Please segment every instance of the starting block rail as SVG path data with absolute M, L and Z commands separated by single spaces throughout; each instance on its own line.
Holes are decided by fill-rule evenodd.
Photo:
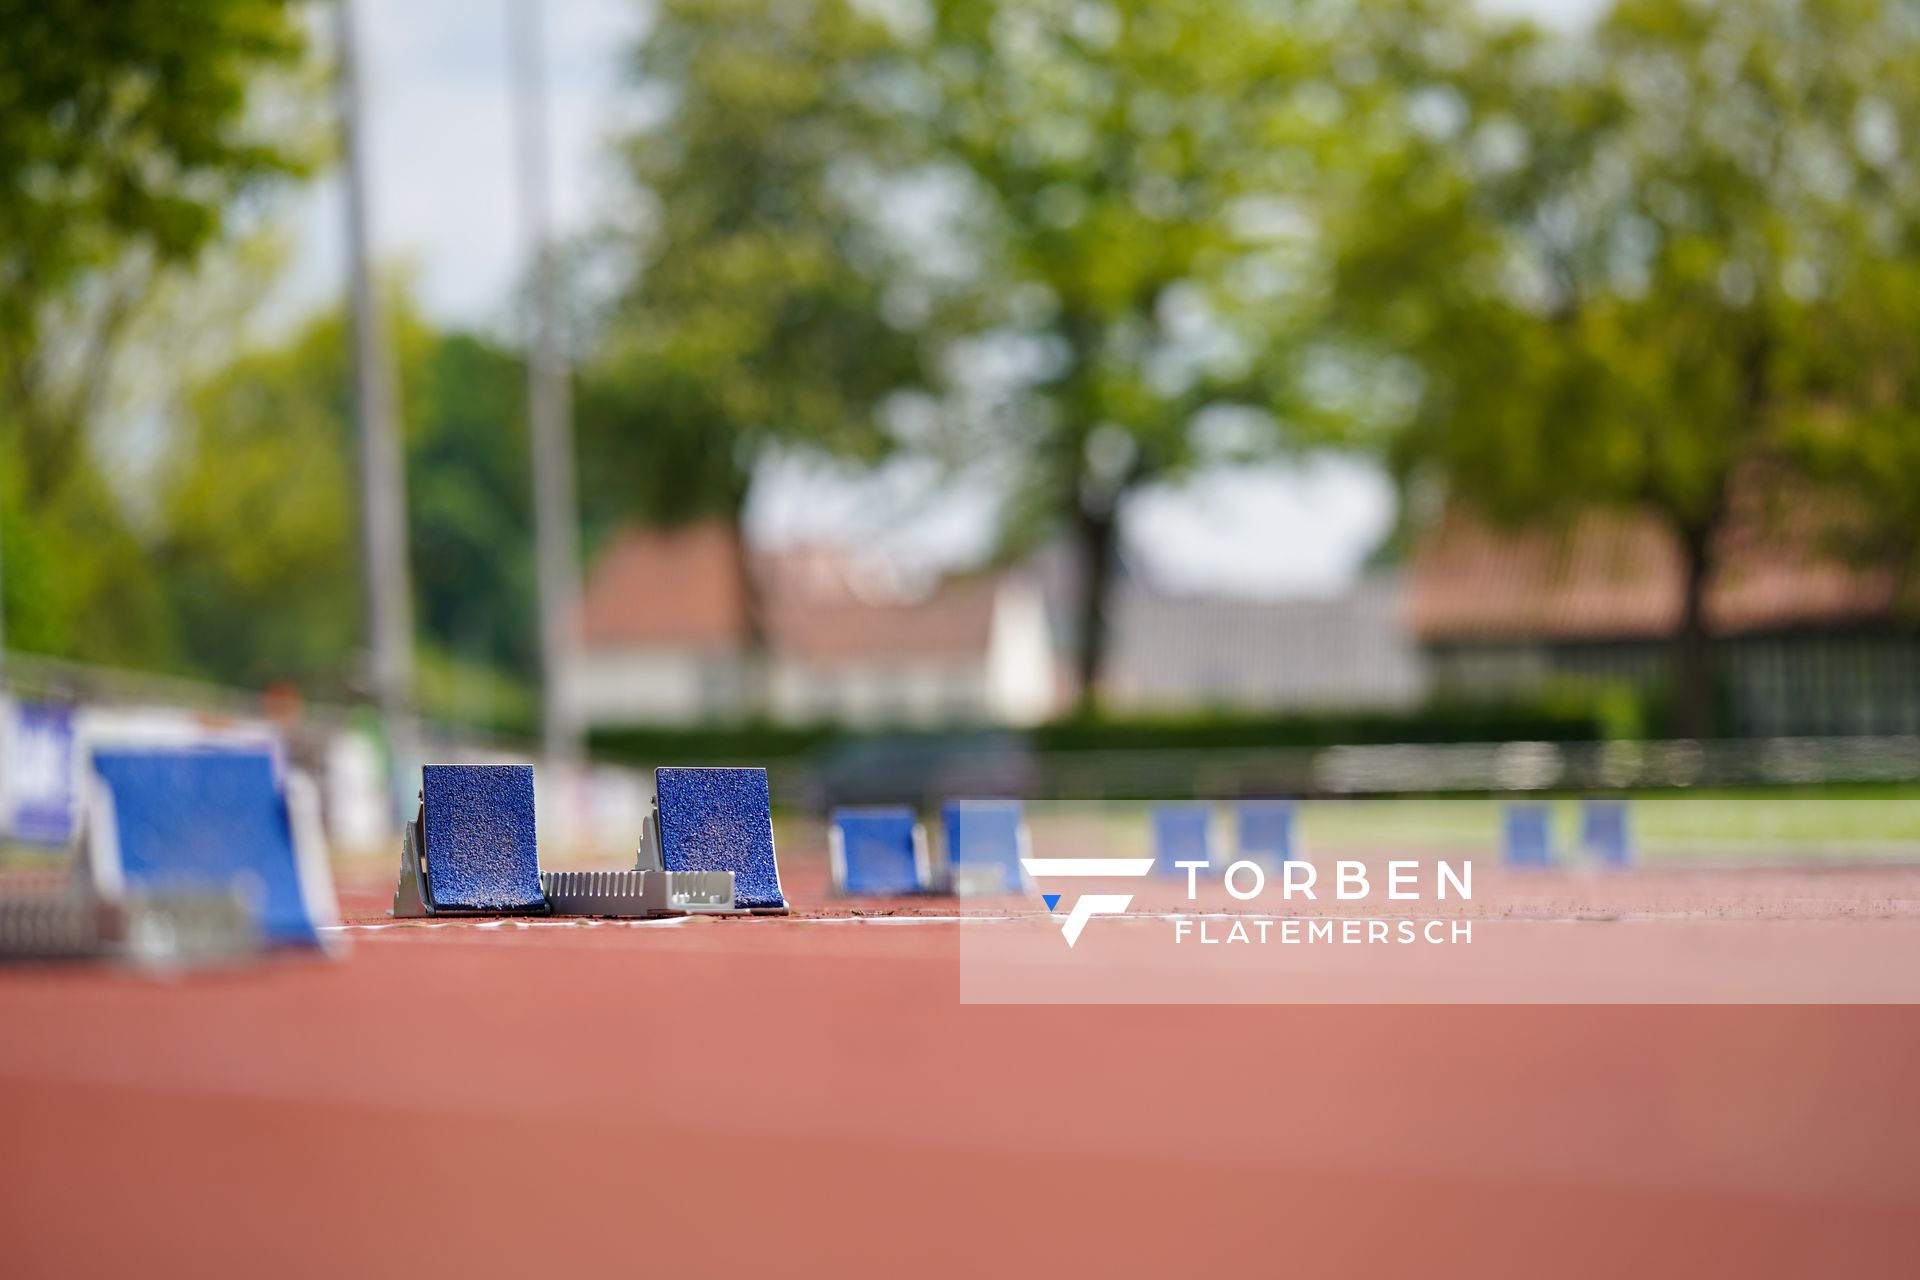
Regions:
M 734 877 L 729 872 L 675 872 L 635 870 L 627 871 L 546 871 L 539 874 L 544 896 L 554 914 L 611 918 L 640 918 L 697 914 L 721 914 L 737 912 L 734 896 Z

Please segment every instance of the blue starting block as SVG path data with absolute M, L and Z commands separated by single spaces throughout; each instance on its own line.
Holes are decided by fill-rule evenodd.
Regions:
M 1155 806 L 1151 814 L 1153 849 L 1156 871 L 1163 875 L 1185 877 L 1185 871 L 1175 865 L 1180 861 L 1211 861 L 1212 808 L 1202 804 L 1167 804 Z
M 728 788 L 706 780 L 715 797 L 703 818 L 669 782 L 643 824 L 639 862 L 632 871 L 540 871 L 538 855 L 533 767 L 526 765 L 428 765 L 423 768 L 420 806 L 404 832 L 401 871 L 392 913 L 397 917 L 553 914 L 621 918 L 744 913 L 736 901 L 736 867 L 767 868 L 759 882 L 763 899 L 768 886 L 781 911 L 777 869 L 773 869 L 770 819 L 764 770 L 661 770 L 660 774 L 749 775 L 746 796 L 727 809 Z M 664 827 L 671 859 L 663 866 L 658 832 L 662 811 L 672 819 Z
M 488 914 L 548 914 L 550 909 L 540 884 L 535 821 L 533 768 L 528 765 L 425 765 L 423 769 L 419 808 L 404 834 L 401 873 L 393 910 L 395 917 Z
M 259 941 L 272 945 L 320 945 L 320 928 L 337 922 L 337 909 L 312 794 L 295 795 L 272 749 L 264 745 L 98 745 L 88 753 L 87 870 L 92 892 L 108 903 L 199 903 L 189 913 L 212 951 L 226 946 L 210 938 L 221 930 L 219 900 L 233 902 Z
M 1504 860 L 1507 866 L 1537 868 L 1553 865 L 1554 857 L 1550 809 L 1545 804 L 1527 803 L 1523 804 L 1508 804 L 1503 811 L 1503 832 Z
M 1295 844 L 1295 805 L 1289 800 L 1254 800 L 1240 802 L 1235 809 L 1238 832 L 1238 853 L 1243 858 L 1267 859 L 1280 863 L 1298 860 Z
M 1588 800 L 1582 803 L 1580 844 L 1589 853 L 1611 866 L 1627 866 L 1633 861 L 1626 802 L 1619 800 Z
M 657 769 L 654 805 L 643 824 L 638 870 L 659 869 L 672 873 L 731 872 L 734 878 L 734 909 L 759 914 L 785 914 L 788 910 L 779 875 L 771 823 L 769 786 L 765 768 L 663 767 Z
M 925 830 L 910 807 L 845 807 L 832 810 L 829 825 L 829 844 L 835 891 L 846 895 L 897 896 L 925 892 L 931 879 Z
M 1027 881 L 1021 859 L 1031 856 L 1031 842 L 1021 803 L 1013 800 L 964 800 L 947 802 L 942 811 L 949 877 L 960 894 L 1009 894 L 1025 892 Z

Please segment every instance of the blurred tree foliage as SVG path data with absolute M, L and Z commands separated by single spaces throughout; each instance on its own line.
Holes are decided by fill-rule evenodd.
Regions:
M 0 539 L 4 539 L 7 643 L 109 661 L 140 662 L 167 651 L 171 637 L 157 582 L 143 570 L 141 545 L 86 445 L 123 337 L 159 281 L 193 264 L 249 194 L 300 169 L 302 157 L 281 138 L 261 137 L 249 94 L 260 76 L 296 68 L 304 47 L 304 23 L 291 0 L 208 0 L 187 6 L 158 0 L 0 0 L 0 459 Z
M 1677 718 L 1700 733 L 1712 708 L 1704 593 L 1736 479 L 1760 468 L 1826 478 L 1863 513 L 1864 554 L 1920 553 L 1920 10 L 1896 0 L 1621 0 L 1590 30 L 1543 32 L 1453 0 L 660 0 L 630 62 L 641 123 L 619 144 L 625 198 L 582 279 L 605 286 L 576 333 L 581 495 L 590 540 L 629 520 L 738 519 L 763 459 L 788 446 L 870 461 L 904 448 L 1000 467 L 1008 482 L 1006 553 L 1065 537 L 1082 561 L 1078 665 L 1091 700 L 1106 647 L 1105 606 L 1130 494 L 1196 466 L 1329 441 L 1380 448 L 1415 498 L 1430 480 L 1496 518 L 1525 521 L 1604 502 L 1656 513 L 1688 564 Z M 187 396 L 148 511 L 129 512 L 86 446 L 105 367 L 154 277 L 193 263 L 255 189 L 298 168 L 298 155 L 248 132 L 247 86 L 298 61 L 303 27 L 286 2 L 215 0 L 193 6 L 0 3 L 0 538 L 11 640 L 22 647 L 350 693 L 360 633 L 347 344 L 337 314 L 233 357 Z M 433 333 L 402 305 L 395 331 L 409 462 L 409 517 L 427 697 L 517 714 L 534 650 L 521 361 L 475 335 Z
M 619 146 L 632 215 L 601 246 L 616 282 L 597 322 L 578 393 L 582 504 L 591 531 L 636 518 L 671 524 L 707 514 L 738 520 L 757 464 L 770 446 L 785 440 L 858 458 L 876 458 L 888 444 L 873 411 L 887 393 L 920 377 L 916 342 L 884 315 L 881 246 L 849 180 L 884 141 L 884 120 L 865 92 L 891 39 L 885 26 L 849 0 L 663 0 L 630 62 L 634 83 L 657 110 Z
M 1065 534 L 1080 567 L 1076 647 L 1083 710 L 1092 706 L 1107 645 L 1106 601 L 1118 560 L 1124 500 L 1140 486 L 1177 476 L 1198 458 L 1241 459 L 1282 445 L 1281 415 L 1292 400 L 1293 351 L 1314 298 L 1308 199 L 1330 134 L 1309 93 L 1342 32 L 1342 6 L 1165 0 L 1091 4 L 1068 0 L 933 0 L 904 38 L 909 52 L 893 95 L 919 144 L 919 178 L 952 187 L 958 207 L 949 224 L 961 247 L 945 273 L 921 271 L 921 292 L 975 385 L 1001 377 L 1005 392 L 984 416 L 991 448 L 1021 461 L 1006 529 L 1010 549 Z
M 163 531 L 156 553 L 187 665 L 211 676 L 253 684 L 287 678 L 327 694 L 350 692 L 362 634 L 355 507 L 357 489 L 345 320 L 337 311 L 319 316 L 281 345 L 245 353 L 194 390 L 187 402 L 173 464 L 160 480 Z M 401 297 L 390 306 L 407 453 L 409 534 L 422 669 L 422 699 L 431 713 L 516 722 L 528 711 L 522 682 L 535 664 L 523 363 L 517 355 L 471 333 L 434 333 Z
M 602 511 L 738 510 L 765 442 L 785 438 L 859 457 L 905 442 L 950 456 L 1012 460 L 1008 551 L 1065 534 L 1083 564 L 1078 660 L 1089 700 L 1106 645 L 1104 602 L 1118 556 L 1120 507 L 1135 487 L 1179 473 L 1210 438 L 1215 457 L 1271 449 L 1285 376 L 1280 345 L 1302 316 L 1297 282 L 1307 249 L 1299 207 L 1328 129 L 1296 95 L 1303 74 L 1339 34 L 1314 5 L 953 0 L 880 8 L 827 0 L 669 0 L 638 50 L 636 72 L 669 106 L 627 145 L 631 177 L 646 201 L 630 283 L 616 305 L 598 361 L 601 400 L 583 399 L 583 426 L 604 459 L 628 448 L 632 464 L 606 469 L 603 482 L 627 487 L 588 502 Z
M 1522 27 L 1479 27 L 1466 15 L 1396 28 L 1378 47 L 1400 89 L 1351 121 L 1348 180 L 1327 216 L 1339 235 L 1333 316 L 1363 352 L 1357 374 L 1399 389 L 1402 428 L 1392 448 L 1404 478 L 1443 477 L 1449 491 L 1497 517 L 1523 519 L 1608 501 L 1654 514 L 1684 556 L 1686 592 L 1676 651 L 1675 721 L 1683 734 L 1711 733 L 1714 701 L 1705 595 L 1734 485 L 1778 473 L 1796 459 L 1811 369 L 1849 367 L 1818 350 L 1841 335 L 1827 313 L 1861 315 L 1858 303 L 1885 287 L 1885 262 L 1914 253 L 1913 82 L 1920 69 L 1920 30 L 1913 5 L 1872 0 L 1763 0 L 1735 5 L 1679 0 L 1622 0 L 1589 32 L 1546 36 Z M 1821 394 L 1845 416 L 1862 406 L 1863 387 L 1829 375 Z M 1910 416 L 1882 436 L 1911 440 Z M 1905 304 L 1864 312 L 1896 320 Z

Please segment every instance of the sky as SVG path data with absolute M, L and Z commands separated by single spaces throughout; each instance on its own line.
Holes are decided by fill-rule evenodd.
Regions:
M 370 213 L 375 258 L 410 270 L 427 314 L 444 324 L 511 332 L 510 294 L 525 259 L 513 184 L 508 27 L 510 0 L 356 0 L 370 166 Z M 1177 487 L 1145 492 L 1126 512 L 1129 563 L 1167 589 L 1274 597 L 1329 593 L 1347 583 L 1393 521 L 1392 488 L 1372 466 L 1353 459 L 1321 458 L 1196 474 Z M 855 541 L 917 567 L 963 566 L 987 554 L 993 535 L 993 496 L 924 468 L 898 465 L 877 476 L 789 459 L 763 476 L 747 519 L 755 538 L 773 543 L 818 537 Z M 613 193 L 606 148 L 634 112 L 634 94 L 622 79 L 622 56 L 643 29 L 646 0 L 544 0 L 556 229 L 563 235 L 588 229 Z M 272 313 L 289 318 L 326 305 L 340 294 L 344 277 L 340 188 L 330 178 L 308 186 L 286 212 L 293 259 L 271 302 Z M 1489 7 L 1573 23 L 1597 8 L 1596 0 L 1483 0 Z

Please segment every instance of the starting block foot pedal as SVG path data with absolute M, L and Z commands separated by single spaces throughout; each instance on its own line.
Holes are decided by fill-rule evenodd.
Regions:
M 1502 836 L 1505 862 L 1509 867 L 1544 868 L 1554 865 L 1553 828 L 1551 810 L 1543 803 L 1510 803 L 1504 807 L 1502 815 Z
M 1187 873 L 1176 864 L 1182 861 L 1210 862 L 1212 857 L 1212 809 L 1205 804 L 1164 804 L 1153 807 L 1151 817 L 1155 870 L 1164 875 L 1184 878 Z
M 270 747 L 216 744 L 176 746 L 137 744 L 94 746 L 89 758 L 86 849 L 86 892 L 118 912 L 111 940 L 138 958 L 157 960 L 169 949 L 183 959 L 218 958 L 261 946 L 319 946 L 321 929 L 338 921 L 312 784 L 287 770 Z
M 413 918 L 448 915 L 545 915 L 551 911 L 540 884 L 535 823 L 533 768 L 526 765 L 428 765 L 423 768 L 419 808 L 403 834 L 401 868 L 392 911 L 396 918 Z
M 769 787 L 764 768 L 700 767 L 664 767 L 657 769 L 654 807 L 644 820 L 636 870 L 680 874 L 692 872 L 729 872 L 733 878 L 734 914 L 787 914 L 789 909 L 780 880 L 771 824 Z
M 904 896 L 923 893 L 931 887 L 932 874 L 925 830 L 910 807 L 846 807 L 834 809 L 829 819 L 829 846 L 833 886 L 841 895 Z
M 1032 856 L 1031 838 L 1021 803 L 1015 800 L 959 800 L 947 802 L 942 813 L 947 849 L 947 882 L 958 897 L 987 897 L 1021 893 L 1028 889 L 1023 860 Z

